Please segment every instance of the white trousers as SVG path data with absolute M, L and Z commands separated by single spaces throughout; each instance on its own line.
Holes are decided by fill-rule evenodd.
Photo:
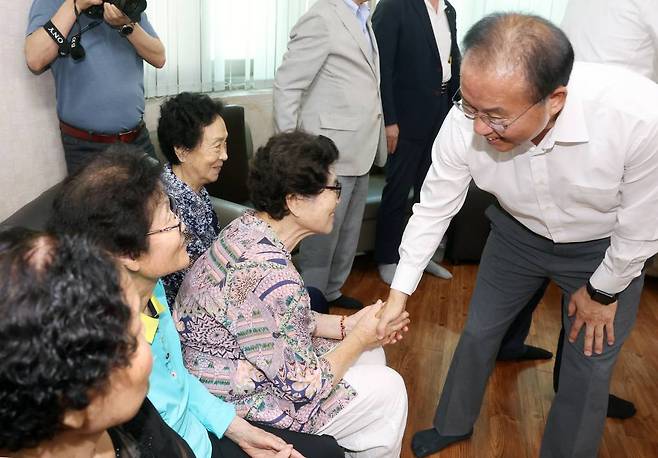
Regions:
M 357 396 L 335 417 L 316 433 L 332 435 L 342 447 L 346 449 L 346 456 L 356 458 L 391 458 L 400 456 L 401 446 L 406 423 L 408 404 L 406 388 L 402 377 L 394 370 L 386 366 L 385 351 L 380 347 L 363 353 L 351 368 L 346 372 L 344 379 L 357 391 Z

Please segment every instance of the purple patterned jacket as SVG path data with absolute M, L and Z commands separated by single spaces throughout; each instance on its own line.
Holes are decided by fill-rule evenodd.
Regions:
M 198 259 L 185 278 L 174 306 L 186 367 L 203 382 L 212 393 L 235 405 L 237 414 L 249 420 L 263 422 L 275 427 L 307 432 L 316 432 L 346 406 L 357 393 L 344 380 L 332 387 L 333 376 L 329 362 L 322 356 L 336 345 L 336 341 L 312 337 L 315 326 L 315 312 L 310 311 L 310 300 L 302 279 L 291 261 L 290 255 L 269 225 L 250 211 L 226 226 L 208 251 Z

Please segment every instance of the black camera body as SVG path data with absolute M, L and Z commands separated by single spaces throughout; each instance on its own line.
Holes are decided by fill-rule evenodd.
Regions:
M 145 10 L 147 6 L 147 0 L 102 0 L 106 3 L 113 4 L 134 22 L 139 22 L 141 15 Z M 104 10 L 103 5 L 95 5 L 85 10 L 85 14 L 96 19 L 103 19 Z

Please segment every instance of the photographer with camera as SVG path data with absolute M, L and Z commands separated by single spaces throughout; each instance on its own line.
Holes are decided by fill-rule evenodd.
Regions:
M 157 68 L 163 67 L 165 62 L 165 49 L 144 13 L 146 0 L 34 0 L 29 15 L 25 51 L 27 66 L 35 73 L 41 73 L 50 67 L 55 80 L 58 116 L 68 172 L 73 173 L 113 143 L 121 142 L 134 144 L 155 157 L 154 149 L 143 121 L 144 105 L 143 60 Z

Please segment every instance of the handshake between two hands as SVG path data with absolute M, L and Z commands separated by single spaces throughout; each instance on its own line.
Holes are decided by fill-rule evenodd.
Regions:
M 403 334 L 408 331 L 408 324 L 410 323 L 409 314 L 405 309 L 406 295 L 404 295 L 404 300 L 399 300 L 392 293 L 386 303 L 379 300 L 375 303 L 364 308 L 346 319 L 346 326 L 348 333 L 356 333 L 366 347 L 371 348 L 389 344 L 395 344 L 403 338 Z

